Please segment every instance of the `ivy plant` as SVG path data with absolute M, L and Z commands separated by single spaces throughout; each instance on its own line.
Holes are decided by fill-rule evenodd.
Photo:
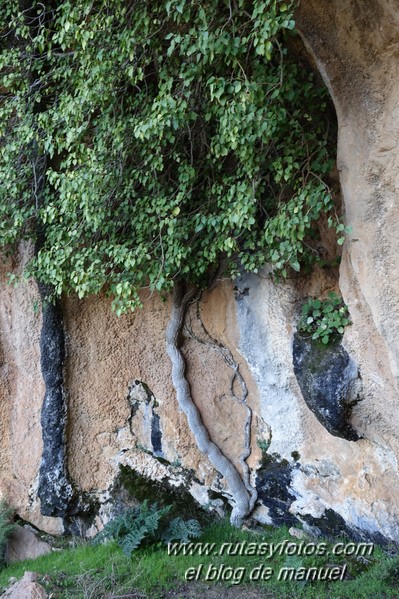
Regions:
M 309 298 L 303 306 L 301 317 L 297 328 L 299 333 L 303 336 L 308 336 L 315 340 L 320 341 L 326 345 L 332 341 L 342 337 L 345 327 L 351 323 L 347 306 L 343 301 L 341 297 L 334 292 L 330 292 L 327 299 L 323 300 L 315 298 Z
M 139 290 L 146 287 L 167 293 L 178 278 L 204 288 L 218 269 L 233 277 L 239 268 L 255 272 L 267 263 L 283 275 L 315 260 L 316 254 L 311 248 L 321 213 L 329 213 L 331 226 L 339 227 L 327 178 L 333 162 L 328 143 L 327 95 L 287 49 L 294 34 L 294 1 L 250 0 L 189 2 L 185 0 L 89 0 L 46 2 L 3 0 L 0 9 L 1 48 L 0 61 L 0 247 L 9 248 L 23 238 L 39 239 L 37 251 L 26 272 L 51 287 L 55 295 L 73 292 L 80 297 L 104 291 L 113 298 L 113 307 L 119 315 L 140 305 Z

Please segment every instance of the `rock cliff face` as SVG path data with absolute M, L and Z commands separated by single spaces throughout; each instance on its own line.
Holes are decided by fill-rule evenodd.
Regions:
M 238 468 L 244 445 L 245 408 L 234 398 L 233 370 L 219 346 L 228 348 L 246 383 L 252 413 L 252 453 L 248 460 L 259 495 L 255 515 L 261 522 L 302 522 L 305 526 L 329 534 L 348 532 L 360 538 L 399 540 L 399 475 L 398 471 L 399 431 L 399 263 L 399 150 L 399 17 L 394 0 L 302 0 L 297 16 L 297 26 L 330 91 L 338 117 L 338 165 L 346 224 L 352 227 L 345 244 L 339 273 L 316 271 L 311 277 L 274 285 L 265 274 L 240 277 L 234 284 L 223 282 L 189 310 L 184 348 L 192 393 L 211 437 Z M 197 501 L 218 511 L 229 494 L 224 481 L 196 448 L 184 416 L 178 409 L 171 381 L 171 366 L 166 352 L 165 333 L 171 306 L 155 295 L 143 294 L 143 310 L 117 319 L 105 298 L 65 300 L 62 307 L 65 339 L 63 369 L 66 416 L 64 469 L 82 505 L 91 505 L 98 526 L 112 509 L 121 465 L 145 477 L 187 489 Z M 14 289 L 5 284 L 7 270 L 19 271 L 29 256 L 29 247 L 21 246 L 18 258 L 2 266 L 0 293 L 0 490 L 27 520 L 52 533 L 71 526 L 71 518 L 46 516 L 44 478 L 39 476 L 44 444 L 40 419 L 46 390 L 40 367 L 40 338 L 42 327 L 39 292 L 32 281 Z M 328 381 L 328 393 L 345 407 L 348 427 L 341 430 L 316 392 L 309 396 L 309 369 L 314 362 L 301 343 L 293 343 L 303 297 L 320 296 L 331 290 L 341 290 L 353 324 L 347 328 L 333 368 L 328 358 L 320 359 L 318 377 Z

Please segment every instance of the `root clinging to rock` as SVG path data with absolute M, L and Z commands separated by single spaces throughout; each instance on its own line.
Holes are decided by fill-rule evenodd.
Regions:
M 196 295 L 196 291 L 193 287 L 183 294 L 183 285 L 177 282 L 174 286 L 172 311 L 166 334 L 167 351 L 172 364 L 172 379 L 179 407 L 186 415 L 189 427 L 194 437 L 199 450 L 207 456 L 216 470 L 220 472 L 225 479 L 232 495 L 233 503 L 233 508 L 230 521 L 233 526 L 239 527 L 252 510 L 256 499 L 256 491 L 249 485 L 249 468 L 245 461 L 248 456 L 248 441 L 244 452 L 240 457 L 241 465 L 245 464 L 242 477 L 232 462 L 225 456 L 221 450 L 210 438 L 207 430 L 203 423 L 200 412 L 192 400 L 190 387 L 185 375 L 185 361 L 180 348 L 180 335 L 183 328 L 187 307 Z M 246 439 L 249 439 L 251 418 L 250 408 L 248 407 L 245 428 Z M 243 400 L 239 403 L 245 403 L 246 397 L 246 388 L 239 379 L 243 392 Z M 233 376 L 232 387 L 237 374 L 237 369 Z

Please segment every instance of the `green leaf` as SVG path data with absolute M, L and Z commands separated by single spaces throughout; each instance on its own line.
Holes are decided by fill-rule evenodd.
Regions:
M 300 270 L 300 265 L 298 261 L 297 261 L 290 263 L 291 267 L 297 272 L 301 271 Z

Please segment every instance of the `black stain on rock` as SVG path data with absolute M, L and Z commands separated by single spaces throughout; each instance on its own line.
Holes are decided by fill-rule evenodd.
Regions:
M 342 517 L 332 509 L 326 509 L 322 516 L 316 518 L 310 515 L 302 515 L 301 520 L 313 528 L 313 532 L 319 536 L 323 536 L 330 538 L 342 537 L 342 536 L 354 538 L 352 530 L 348 526 Z
M 366 542 L 375 543 L 382 546 L 389 544 L 391 542 L 379 532 L 369 532 L 361 531 L 354 527 L 350 527 L 345 521 L 344 518 L 332 509 L 328 508 L 324 512 L 322 516 L 318 517 L 314 517 L 310 515 L 300 515 L 301 522 L 306 523 L 310 528 L 313 534 L 331 539 L 341 538 L 345 538 L 351 541 L 360 542 Z
M 235 299 L 238 301 L 242 300 L 244 297 L 249 295 L 249 287 L 245 287 L 241 289 L 237 286 L 235 286 L 234 289 Z
M 292 465 L 286 460 L 280 460 L 278 455 L 265 454 L 263 458 L 261 469 L 257 473 L 257 477 L 256 488 L 258 492 L 258 500 L 269 509 L 269 515 L 275 525 L 297 525 L 298 521 L 293 515 L 289 513 L 289 509 L 295 497 L 290 488 L 292 480 L 292 472 L 297 466 L 296 464 Z
M 345 539 L 349 541 L 373 543 L 384 546 L 391 542 L 379 532 L 368 532 L 348 525 L 342 516 L 329 507 L 324 512 L 319 518 L 308 514 L 295 515 L 289 512 L 292 504 L 297 498 L 291 488 L 293 472 L 301 467 L 297 462 L 291 463 L 276 454 L 268 454 L 263 457 L 262 468 L 258 470 L 256 486 L 258 493 L 258 499 L 269 511 L 269 515 L 274 525 L 298 526 L 299 523 L 305 526 L 312 535 L 324 537 L 331 539 Z
M 358 434 L 352 427 L 350 423 L 351 412 L 354 405 L 358 402 L 359 398 L 354 399 L 352 391 L 354 381 L 358 378 L 357 368 L 347 352 L 339 342 L 329 346 L 324 346 L 309 339 L 303 339 L 297 333 L 294 337 L 293 352 L 293 359 L 294 371 L 306 404 L 330 434 L 353 442 L 360 438 Z
M 160 428 L 160 419 L 158 414 L 153 413 L 151 423 L 151 441 L 153 449 L 154 455 L 159 456 L 163 456 L 162 445 L 162 432 Z
M 46 516 L 61 517 L 65 516 L 69 508 L 74 495 L 72 486 L 69 481 L 66 463 L 66 422 L 67 414 L 64 379 L 65 343 L 61 305 L 58 301 L 50 303 L 46 300 L 51 291 L 49 287 L 39 283 L 38 287 L 42 301 L 42 327 L 40 341 L 41 363 L 41 370 L 45 385 L 45 394 L 41 411 L 41 421 L 43 445 L 43 450 L 39 473 L 38 496 L 41 502 L 41 513 Z

